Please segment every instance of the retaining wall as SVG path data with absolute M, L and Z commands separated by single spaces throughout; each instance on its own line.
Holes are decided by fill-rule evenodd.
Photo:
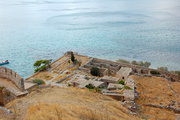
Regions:
M 22 91 L 24 91 L 24 79 L 22 77 L 12 70 L 4 67 L 0 67 L 0 76 L 1 78 L 5 78 L 11 81 Z

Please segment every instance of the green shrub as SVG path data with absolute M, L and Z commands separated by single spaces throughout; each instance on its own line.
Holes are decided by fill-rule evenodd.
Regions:
M 140 64 L 136 61 L 132 61 L 131 64 L 135 65 L 139 65 Z
M 96 76 L 100 76 L 100 69 L 96 67 L 92 67 L 90 71 L 91 75 Z
M 35 79 L 34 81 L 33 79 L 33 83 L 35 83 L 39 85 L 44 84 L 46 83 L 44 81 L 39 79 Z
M 95 89 L 95 86 L 91 84 L 89 84 L 85 86 L 86 88 L 91 89 Z
M 140 64 L 140 66 L 147 67 L 148 69 L 151 64 L 150 62 L 144 61 L 146 62 L 141 61 Z
M 180 71 L 175 71 L 175 74 L 180 75 Z
M 0 91 L 2 91 L 4 88 L 5 87 L 0 87 Z
M 119 84 L 125 85 L 125 81 L 123 80 L 118 81 Z
M 130 62 L 126 60 L 122 59 L 118 59 L 117 62 L 126 63 L 128 63 L 129 65 Z
M 96 90 L 94 91 L 99 92 L 102 91 L 100 90 L 104 88 L 100 87 L 95 87 L 95 86 L 91 84 L 87 84 L 89 85 L 84 86 L 90 90 L 94 90 L 92 91 Z
M 168 68 L 166 67 L 160 67 L 156 69 L 163 71 L 168 71 Z
M 180 71 L 171 71 L 171 73 L 175 74 L 180 75 Z
M 97 87 L 95 87 L 95 91 L 97 92 L 101 92 L 101 88 Z
M 153 70 L 149 72 L 152 74 L 155 75 L 159 75 L 161 74 L 157 71 Z
M 124 89 L 128 89 L 131 90 L 133 89 L 128 86 L 124 86 Z
M 144 61 L 146 62 L 141 61 L 137 62 L 139 61 L 132 61 L 131 64 L 140 66 L 150 68 L 148 67 L 152 64 L 150 62 Z

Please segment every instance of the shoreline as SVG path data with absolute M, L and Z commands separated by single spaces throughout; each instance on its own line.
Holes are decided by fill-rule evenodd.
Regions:
M 137 61 L 141 61 L 141 59 L 134 59 L 123 57 L 112 57 L 108 55 L 107 56 L 105 55 L 101 56 L 93 55 L 93 56 L 89 54 L 87 54 L 87 56 L 91 56 L 95 58 L 103 59 L 112 61 L 116 62 L 116 60 L 121 59 L 123 59 L 129 61 L 135 60 Z M 15 68 L 11 67 L 13 64 L 14 63 L 9 63 L 12 65 L 5 65 L 1 67 L 6 67 L 16 71 L 23 77 L 26 79 L 28 78 L 33 74 L 34 74 L 33 70 L 34 71 L 33 67 L 31 67 L 33 69 L 28 69 L 28 72 L 24 72 L 17 70 L 19 69 L 13 69 Z M 159 67 L 163 67 L 163 66 L 159 65 L 155 65 L 154 63 L 150 61 L 151 62 L 151 66 L 149 68 L 153 69 L 157 69 Z M 179 70 L 177 66 L 177 69 L 172 69 L 168 67 L 169 70 L 172 71 L 179 71 L 180 69 Z M 61 58 L 58 57 L 54 57 L 53 60 L 54 63 L 56 61 Z M 82 54 L 78 52 L 80 54 L 86 56 L 85 54 L 86 53 Z M 52 58 L 47 58 L 49 59 L 50 59 Z M 164 68 L 165 67 L 167 66 L 164 66 Z M 22 75 L 25 74 L 27 75 Z M 44 57 L 46 58 L 48 57 Z M 33 66 L 33 62 L 32 65 Z M 62 55 L 63 57 L 63 54 Z M 55 59 L 56 58 L 58 59 Z

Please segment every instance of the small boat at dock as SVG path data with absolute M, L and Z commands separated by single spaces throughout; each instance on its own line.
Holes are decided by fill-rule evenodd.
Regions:
M 7 60 L 0 62 L 0 67 L 2 65 L 9 64 L 9 61 Z

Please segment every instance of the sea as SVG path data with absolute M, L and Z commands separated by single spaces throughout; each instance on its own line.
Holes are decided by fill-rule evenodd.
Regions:
M 148 61 L 152 63 L 151 67 L 154 68 L 165 66 L 169 68 L 169 70 L 180 70 L 180 0 L 0 0 L 0 61 L 9 60 L 10 64 L 3 66 L 12 69 L 25 78 L 26 78 L 32 75 L 34 71 L 33 64 L 36 60 L 43 59 L 51 59 L 56 60 L 67 51 L 74 51 L 84 55 L 105 59 L 114 60 L 121 59 L 143 61 Z

